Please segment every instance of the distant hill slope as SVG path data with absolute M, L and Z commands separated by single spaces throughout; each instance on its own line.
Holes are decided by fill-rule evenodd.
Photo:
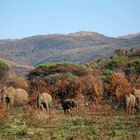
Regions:
M 19 76 L 26 76 L 30 71 L 34 69 L 34 67 L 25 65 L 26 64 L 23 65 L 13 61 L 6 59 L 0 58 L 0 65 L 2 61 L 3 62 L 6 63 L 9 67 L 10 72 L 8 73 L 15 73 Z M 0 73 L 1 71 L 1 64 L 0 66 Z
M 12 60 L 17 63 L 23 65 L 28 65 L 35 66 L 42 63 L 49 63 L 63 61 L 69 61 L 81 63 L 84 63 L 94 59 L 105 57 L 107 57 L 111 55 L 112 51 L 119 47 L 128 48 L 132 47 L 136 48 L 140 47 L 140 34 L 138 34 L 133 37 L 127 38 L 123 37 L 117 38 L 108 37 L 94 32 L 79 32 L 77 33 L 73 33 L 65 35 L 58 34 L 48 35 L 40 35 L 21 39 L 9 40 L 0 40 L 0 57 L 3 58 Z

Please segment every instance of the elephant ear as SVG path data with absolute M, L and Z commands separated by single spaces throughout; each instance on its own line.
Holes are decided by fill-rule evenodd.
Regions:
M 3 87 L 0 92 L 1 92 L 1 94 L 2 96 L 5 92 L 7 87 Z

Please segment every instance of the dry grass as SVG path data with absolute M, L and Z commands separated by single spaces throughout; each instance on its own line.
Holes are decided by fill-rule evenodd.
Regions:
M 133 116 L 129 116 L 125 119 L 124 113 L 111 110 L 110 106 L 105 105 L 100 106 L 96 111 L 96 107 L 92 106 L 82 108 L 78 108 L 78 112 L 77 113 L 74 109 L 70 115 L 65 115 L 61 109 L 57 110 L 54 107 L 52 110 L 49 114 L 45 112 L 40 112 L 40 110 L 36 110 L 35 108 L 29 107 L 25 109 L 19 108 L 14 108 L 9 114 L 8 118 L 5 119 L 0 121 L 1 128 L 0 129 L 0 138 L 3 139 L 7 139 L 11 138 L 16 139 L 43 139 L 48 140 L 52 139 L 57 140 L 71 140 L 69 139 L 78 140 L 83 140 L 106 139 L 121 139 L 119 138 L 126 139 L 131 138 L 135 139 L 140 137 L 140 120 L 139 122 L 140 117 L 139 114 L 137 114 Z

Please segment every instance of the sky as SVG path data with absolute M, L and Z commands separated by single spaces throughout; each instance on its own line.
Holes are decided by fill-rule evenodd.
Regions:
M 28 36 L 50 34 L 65 34 L 77 32 L 82 31 L 86 31 L 97 32 L 109 36 L 115 37 L 140 32 L 140 0 L 0 0 L 0 39 L 22 38 Z

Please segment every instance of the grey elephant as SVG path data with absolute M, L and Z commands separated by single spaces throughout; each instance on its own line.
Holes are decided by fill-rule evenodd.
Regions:
M 133 115 L 135 111 L 136 103 L 136 99 L 135 95 L 131 94 L 125 94 L 125 104 L 126 102 L 125 106 L 125 110 L 127 114 Z
M 134 94 L 136 98 L 136 107 L 140 112 L 140 89 L 134 89 L 133 95 Z
M 7 108 L 10 108 L 14 106 L 12 105 L 16 105 L 20 106 L 18 105 L 23 105 L 27 104 L 28 100 L 28 96 L 27 92 L 23 89 L 19 88 L 16 89 L 12 87 L 4 87 L 1 92 L 1 100 L 6 104 Z
M 37 99 L 37 107 L 41 109 L 42 110 L 46 109 L 46 111 L 47 111 L 51 110 L 49 109 L 52 104 L 52 98 L 50 94 L 46 93 L 39 93 Z

